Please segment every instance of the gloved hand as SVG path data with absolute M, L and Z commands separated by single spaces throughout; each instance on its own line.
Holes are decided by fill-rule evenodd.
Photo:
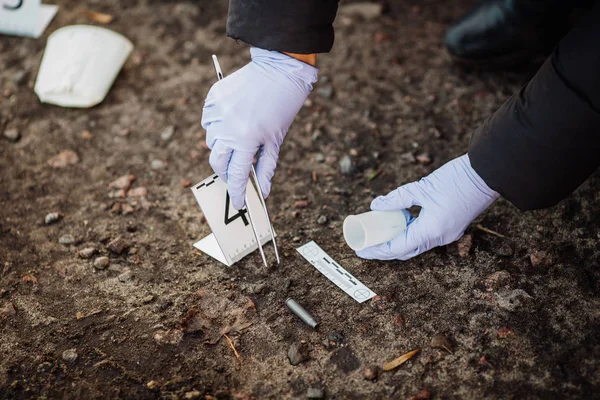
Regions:
M 389 242 L 367 248 L 356 253 L 360 258 L 387 260 L 395 259 L 406 260 L 438 246 L 446 245 L 459 239 L 469 224 L 499 197 L 498 193 L 489 188 L 470 165 L 468 153 L 447 163 L 420 181 L 407 184 L 398 188 L 387 195 L 376 198 L 371 205 L 372 210 L 402 210 L 416 205 L 422 207 L 419 216 L 408 224 L 407 229 L 399 236 Z
M 251 48 L 252 61 L 241 69 L 214 84 L 207 96 L 203 110 L 202 125 L 207 131 L 206 142 L 211 151 L 209 162 L 217 175 L 227 183 L 232 205 L 239 210 L 244 206 L 246 188 L 255 154 L 260 150 L 256 170 L 258 179 L 262 189 L 264 199 L 268 196 L 277 162 L 280 146 L 293 120 L 305 101 L 318 77 L 318 69 L 279 52 Z

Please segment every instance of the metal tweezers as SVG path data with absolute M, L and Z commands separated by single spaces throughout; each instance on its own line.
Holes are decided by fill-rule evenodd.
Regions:
M 254 166 L 252 164 L 251 169 L 250 182 L 252 182 L 260 200 L 263 209 L 266 216 L 271 236 L 271 239 L 274 247 L 277 264 L 280 264 L 280 259 L 276 242 L 274 230 L 271 221 L 265 201 L 262 195 L 262 190 L 258 180 Z M 268 269 L 268 264 L 265 255 L 252 215 L 249 205 L 248 195 L 246 192 L 246 204 L 250 223 L 264 264 Z M 217 58 L 216 55 L 212 55 L 213 64 L 219 81 L 224 78 L 224 76 Z

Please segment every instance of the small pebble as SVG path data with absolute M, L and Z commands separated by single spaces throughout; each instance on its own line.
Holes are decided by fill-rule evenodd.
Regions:
M 324 396 L 323 390 L 320 388 L 309 387 L 307 391 L 307 398 L 310 399 L 322 399 Z
M 294 242 L 298 242 L 302 239 L 298 236 L 294 236 L 296 237 L 293 237 L 292 241 Z
M 147 196 L 147 189 L 144 187 L 138 187 L 136 188 L 131 189 L 127 192 L 127 196 L 130 197 L 143 197 Z
M 117 277 L 120 282 L 126 282 L 132 279 L 133 277 L 133 272 L 129 269 L 127 269 Z
M 154 299 L 154 295 L 149 295 L 142 298 L 142 303 L 146 304 L 152 302 Z
M 61 236 L 59 239 L 59 243 L 65 245 L 70 245 L 74 243 L 75 241 L 75 240 L 74 236 L 70 234 L 68 234 Z
M 28 75 L 27 71 L 21 70 L 19 70 L 13 74 L 13 82 L 17 85 L 21 85 L 25 83 L 26 83 Z
M 333 95 L 333 87 L 330 85 L 325 85 L 327 86 L 319 87 L 317 90 L 317 92 L 322 98 L 327 99 L 331 99 L 331 98 Z
M 424 165 L 427 165 L 431 163 L 433 161 L 428 153 L 423 153 L 421 154 L 416 156 L 417 161 Z
M 85 248 L 79 251 L 79 255 L 81 258 L 88 259 L 92 257 L 96 252 L 96 248 L 94 247 L 87 247 L 89 248 Z
M 155 390 L 159 388 L 160 386 L 160 385 L 157 381 L 151 380 L 146 385 L 146 387 L 150 390 Z
M 473 238 L 471 234 L 467 234 L 460 238 L 457 244 L 459 257 L 464 258 L 468 257 L 469 254 L 473 243 Z
M 62 220 L 63 215 L 57 212 L 53 212 L 48 214 L 47 214 L 45 218 L 45 224 L 48 225 L 52 224 L 59 221 L 61 218 Z
M 355 171 L 355 167 L 353 162 L 350 156 L 346 155 L 339 161 L 340 171 L 343 175 L 350 175 Z
M 307 344 L 303 342 L 295 343 L 291 345 L 289 349 L 287 354 L 289 361 L 291 365 L 297 365 L 305 361 L 309 360 L 310 356 L 309 355 L 309 349 Z
M 324 154 L 320 153 L 318 153 L 317 155 L 316 153 L 315 160 L 320 163 L 321 163 L 325 161 L 325 157 Z
M 79 162 L 79 158 L 77 154 L 70 150 L 66 150 L 53 157 L 48 160 L 48 165 L 54 168 L 63 168 L 75 164 Z
M 170 141 L 172 138 L 175 132 L 175 126 L 170 125 L 161 132 L 161 139 L 166 142 Z
M 108 244 L 108 248 L 113 252 L 117 254 L 121 254 L 124 250 L 130 247 L 130 244 L 124 241 L 124 240 L 120 238 L 116 238 Z
M 19 131 L 15 128 L 9 128 L 11 129 L 7 129 L 4 131 L 4 135 L 9 141 L 13 142 L 17 142 L 20 138 L 21 136 Z
M 186 392 L 184 396 L 185 399 L 196 399 L 200 398 L 201 394 L 201 392 L 194 390 L 195 391 Z
M 124 175 L 118 178 L 109 184 L 109 188 L 114 189 L 121 189 L 124 191 L 128 190 L 132 183 L 132 182 L 136 180 L 136 176 L 135 175 L 127 174 L 129 175 Z
M 372 381 L 378 378 L 378 368 L 376 367 L 368 367 L 363 370 L 363 376 L 365 380 L 369 380 Z
M 108 257 L 102 256 L 103 257 L 98 257 L 95 259 L 93 264 L 94 268 L 101 270 L 103 270 L 107 268 L 110 263 L 110 261 Z
M 65 361 L 69 362 L 73 362 L 77 359 L 78 355 L 76 349 L 72 348 L 74 349 L 69 349 L 64 351 L 62 354 L 62 359 Z
M 16 315 L 16 311 L 12 302 L 7 302 L 3 304 L 3 305 L 0 309 L 0 317 L 3 319 L 11 317 L 15 315 Z
M 325 225 L 327 222 L 327 217 L 324 215 L 320 215 L 317 220 L 317 223 L 320 225 Z
M 299 200 L 294 203 L 295 208 L 304 208 L 308 207 L 309 203 L 307 200 Z
M 166 166 L 167 165 L 165 161 L 157 159 L 156 159 L 151 162 L 151 169 L 156 170 L 164 169 Z

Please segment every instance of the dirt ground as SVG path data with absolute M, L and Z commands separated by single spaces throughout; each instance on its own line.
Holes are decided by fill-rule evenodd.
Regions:
M 470 7 L 471 1 L 390 2 L 382 15 L 367 20 L 355 15 L 340 15 L 336 23 L 337 40 L 332 54 L 320 56 L 320 81 L 287 135 L 269 203 L 284 262 L 265 268 L 256 252 L 229 269 L 193 249 L 192 243 L 210 232 L 188 186 L 211 175 L 200 119 L 203 101 L 215 78 L 209 55 L 217 53 L 226 74 L 248 62 L 248 47 L 225 37 L 227 2 L 55 0 L 62 8 L 41 40 L 0 37 L 0 132 L 16 129 L 22 137 L 16 142 L 0 136 L 0 398 L 59 398 L 272 399 L 295 398 L 369 399 L 406 398 L 592 398 L 600 393 L 600 175 L 596 173 L 570 197 L 551 209 L 522 214 L 505 200 L 498 201 L 468 229 L 468 239 L 405 262 L 360 261 L 344 243 L 340 229 L 345 215 L 366 211 L 373 197 L 425 175 L 466 150 L 471 132 L 534 74 L 535 65 L 508 71 L 485 71 L 454 66 L 444 53 L 442 39 L 447 26 Z M 81 10 L 105 11 L 117 17 L 108 27 L 127 36 L 136 47 L 105 101 L 93 109 L 79 110 L 40 104 L 32 89 L 48 34 L 62 26 L 88 22 Z M 302 259 L 294 249 L 312 239 L 380 296 L 361 305 L 355 302 Z M 321 322 L 318 331 L 311 330 L 288 311 L 283 302 L 290 295 L 301 303 Z M 421 352 L 392 372 L 377 371 L 383 363 L 414 349 Z M 351 175 L 341 175 L 338 160 L 349 154 L 356 168 Z M 431 345 L 432 337 L 441 334 L 449 340 L 451 352 Z M 300 346 L 304 362 L 291 366 L 288 351 Z M 124 175 L 135 175 L 128 197 L 128 178 L 108 186 Z M 69 149 L 77 155 L 58 159 L 52 158 Z M 48 213 L 60 213 L 52 224 L 44 221 Z M 295 208 L 297 200 L 308 200 L 308 208 Z M 238 360 L 224 333 L 240 355 Z

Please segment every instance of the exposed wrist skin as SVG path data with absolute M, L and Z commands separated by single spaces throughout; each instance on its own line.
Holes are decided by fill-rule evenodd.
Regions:
M 317 54 L 316 53 L 310 54 L 298 54 L 294 53 L 282 52 L 282 53 L 287 55 L 298 60 L 308 64 L 314 67 L 316 67 Z

